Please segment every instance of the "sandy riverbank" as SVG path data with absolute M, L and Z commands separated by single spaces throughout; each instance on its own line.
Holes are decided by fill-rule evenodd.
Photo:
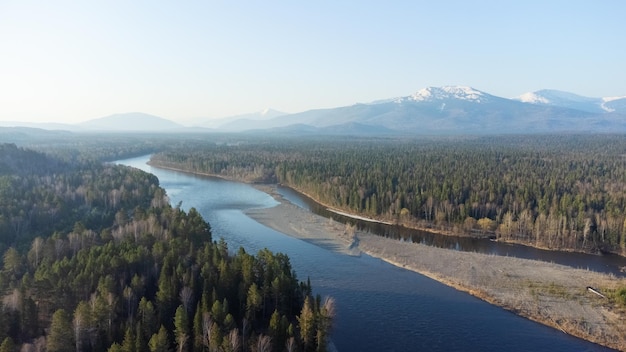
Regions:
M 360 251 L 355 241 L 354 230 L 342 223 L 329 219 L 320 216 L 307 211 L 289 202 L 276 192 L 276 187 L 268 185 L 252 185 L 256 188 L 273 196 L 281 204 L 271 208 L 255 209 L 246 211 L 246 214 L 260 223 L 277 231 L 309 242 L 326 249 L 340 252 L 349 255 L 359 255 Z
M 257 221 L 280 232 L 312 243 L 327 249 L 351 255 L 358 255 L 362 252 L 382 259 L 397 266 L 412 270 L 455 288 L 469 293 L 491 303 L 505 308 L 525 317 L 556 328 L 575 336 L 620 350 L 626 350 L 626 312 L 605 299 L 590 292 L 585 288 L 590 285 L 605 293 L 626 286 L 626 280 L 612 276 L 550 263 L 522 259 L 448 250 L 392 240 L 357 231 L 345 225 L 308 212 L 284 200 L 276 191 L 275 186 L 254 185 L 259 189 L 274 196 L 281 204 L 272 208 L 251 210 L 246 213 Z

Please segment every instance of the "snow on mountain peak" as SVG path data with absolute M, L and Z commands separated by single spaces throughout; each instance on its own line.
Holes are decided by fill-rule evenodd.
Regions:
M 519 101 L 530 104 L 551 106 L 578 110 L 593 113 L 603 113 L 607 112 L 624 111 L 622 106 L 618 101 L 625 97 L 612 97 L 596 98 L 583 96 L 563 91 L 547 89 L 536 91 L 523 94 L 513 99 Z
M 480 103 L 485 96 L 484 93 L 467 86 L 445 86 L 441 87 L 430 87 L 422 89 L 409 97 L 410 100 L 417 101 L 429 101 L 451 99 L 457 99 L 471 101 Z
M 548 99 L 533 92 L 529 92 L 523 94 L 516 98 L 514 99 L 518 100 L 522 102 L 534 104 L 549 104 L 550 102 Z
M 616 96 L 612 97 L 606 97 L 600 98 L 604 101 L 602 102 L 610 102 L 616 100 L 625 99 L 626 97 L 626 96 Z
M 604 111 L 609 112 L 614 112 L 617 110 L 613 108 L 606 105 L 608 103 L 610 103 L 617 100 L 626 99 L 626 96 L 614 96 L 612 97 L 603 97 L 600 106 Z

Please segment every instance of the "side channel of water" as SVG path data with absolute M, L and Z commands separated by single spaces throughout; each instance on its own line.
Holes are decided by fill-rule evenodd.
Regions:
M 626 277 L 626 273 L 622 269 L 626 267 L 626 257 L 610 254 L 598 255 L 581 253 L 544 250 L 522 245 L 494 241 L 484 238 L 475 238 L 459 236 L 442 235 L 430 232 L 412 229 L 400 226 L 364 221 L 344 216 L 330 211 L 324 206 L 288 187 L 278 187 L 278 192 L 286 199 L 304 209 L 325 217 L 331 217 L 337 221 L 355 223 L 359 229 L 381 236 L 424 244 L 431 246 L 448 249 L 522 258 L 556 263 L 576 268 L 592 270 L 599 272 L 611 273 L 619 277 Z
M 241 246 L 252 253 L 264 248 L 287 254 L 302 281 L 309 277 L 317 294 L 333 296 L 337 303 L 337 315 L 332 338 L 338 351 L 607 351 L 603 347 L 572 337 L 561 332 L 530 321 L 420 275 L 368 256 L 352 257 L 329 251 L 270 229 L 247 217 L 243 212 L 248 209 L 275 206 L 276 202 L 272 197 L 245 184 L 191 175 L 147 166 L 148 156 L 139 158 L 121 160 L 116 163 L 136 167 L 156 175 L 167 192 L 173 205 L 182 202 L 182 209 L 196 208 L 211 225 L 214 239 L 224 238 L 233 252 Z

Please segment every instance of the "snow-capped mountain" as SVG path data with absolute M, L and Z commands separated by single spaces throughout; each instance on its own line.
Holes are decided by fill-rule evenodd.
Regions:
M 626 109 L 623 108 L 626 97 L 612 97 L 598 98 L 586 97 L 571 93 L 557 90 L 549 90 L 547 89 L 523 94 L 513 99 L 520 101 L 533 104 L 554 106 L 596 113 L 613 112 L 626 112 Z
M 377 104 L 393 102 L 400 103 L 413 101 L 414 102 L 427 102 L 440 101 L 448 99 L 457 99 L 477 102 L 479 103 L 488 98 L 489 94 L 483 92 L 467 86 L 443 86 L 441 87 L 429 87 L 421 89 L 412 95 L 374 101 L 368 104 Z
M 410 96 L 402 99 L 421 102 L 428 101 L 437 101 L 455 99 L 475 102 L 480 103 L 489 97 L 490 95 L 473 88 L 465 86 L 445 86 L 443 87 L 430 87 L 422 89 Z
M 570 93 L 547 90 L 526 94 L 516 99 L 509 99 L 495 96 L 471 87 L 461 86 L 426 87 L 411 95 L 342 107 L 312 110 L 282 116 L 264 121 L 262 125 L 255 125 L 254 129 L 279 129 L 283 131 L 289 126 L 308 126 L 323 130 L 334 126 L 338 129 L 349 125 L 372 128 L 378 128 L 403 134 L 475 134 L 573 132 L 626 132 L 626 108 L 626 98 L 600 99 L 582 97 Z M 231 122 L 242 127 L 246 124 L 236 121 Z
M 626 96 L 619 97 L 606 97 L 602 98 L 601 108 L 607 112 L 611 112 L 626 113 Z
M 466 86 L 426 87 L 406 96 L 328 109 L 317 109 L 291 114 L 287 114 L 268 108 L 260 112 L 207 121 L 202 126 L 215 128 L 207 131 L 294 134 L 354 135 L 367 136 L 398 134 L 408 135 L 421 134 L 459 134 L 552 133 L 568 132 L 579 133 L 626 133 L 626 96 L 591 98 L 555 90 L 541 90 L 510 99 L 500 97 Z M 63 126 L 69 131 L 152 132 L 203 132 L 201 126 L 186 128 L 173 122 L 156 116 L 140 113 L 113 115 L 79 124 Z
M 535 92 L 529 92 L 512 99 L 527 103 L 536 104 L 544 104 L 549 105 L 550 101 L 546 98 L 539 94 Z

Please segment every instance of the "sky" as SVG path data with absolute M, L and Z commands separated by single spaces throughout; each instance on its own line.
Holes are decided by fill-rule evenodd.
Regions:
M 56 122 L 75 123 L 118 113 L 144 112 L 182 123 L 255 112 L 268 108 L 291 113 L 312 109 L 337 107 L 408 95 L 428 86 L 467 85 L 494 95 L 510 98 L 541 89 L 557 89 L 591 97 L 626 96 L 626 2 L 621 0 L 582 1 L 573 0 L 475 1 L 403 1 L 295 1 L 253 0 L 205 1 L 117 0 L 95 1 L 0 0 L 0 121 Z

